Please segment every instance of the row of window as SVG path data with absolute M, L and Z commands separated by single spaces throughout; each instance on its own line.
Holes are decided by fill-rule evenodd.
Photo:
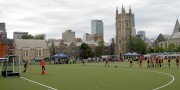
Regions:
M 35 55 L 38 57 L 42 57 L 43 55 L 43 49 L 38 49 L 36 50 L 35 51 Z M 30 49 L 24 49 L 23 52 L 23 56 L 25 57 L 29 57 L 31 53 L 30 54 Z

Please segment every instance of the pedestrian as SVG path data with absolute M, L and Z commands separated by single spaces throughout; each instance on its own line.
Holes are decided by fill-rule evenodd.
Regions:
M 25 61 L 24 62 L 24 71 L 23 72 L 25 73 L 28 67 L 28 60 L 27 60 Z
M 41 62 L 42 71 L 42 75 L 47 73 L 44 71 L 46 70 L 45 67 L 45 62 L 43 58 Z

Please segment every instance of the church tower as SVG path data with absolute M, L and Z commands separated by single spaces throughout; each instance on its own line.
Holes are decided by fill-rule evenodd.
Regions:
M 131 52 L 131 46 L 130 48 L 131 41 L 132 31 L 133 33 L 132 29 L 133 31 L 135 27 L 134 18 L 134 13 L 133 15 L 130 6 L 129 8 L 129 12 L 127 13 L 126 14 L 125 7 L 124 8 L 122 4 L 121 12 L 120 15 L 118 12 L 118 8 L 116 8 L 116 48 L 115 52 L 117 56 L 118 55 L 120 58 L 125 54 L 129 52 Z

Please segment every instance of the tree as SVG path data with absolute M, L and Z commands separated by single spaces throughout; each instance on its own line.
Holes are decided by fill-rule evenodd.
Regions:
M 30 35 L 32 34 L 27 35 L 25 34 L 20 37 L 23 39 L 34 39 L 34 36 Z
M 176 47 L 174 43 L 170 43 L 168 46 L 167 51 L 170 52 L 175 52 L 176 51 Z
M 178 46 L 176 46 L 176 52 L 180 52 L 180 45 Z
M 82 45 L 81 43 L 80 50 L 80 57 L 83 58 L 87 59 L 89 57 L 93 57 L 93 52 L 91 48 L 90 48 L 88 44 L 83 43 Z
M 157 46 L 156 48 L 155 46 L 155 52 L 164 52 L 164 49 L 161 47 Z
M 98 41 L 97 56 L 100 56 L 104 54 L 104 42 L 105 41 L 102 40 Z
M 135 36 L 131 37 L 131 48 L 133 52 L 142 53 L 140 54 L 145 54 L 146 52 L 147 45 L 146 44 L 143 40 Z
M 37 39 L 44 40 L 46 36 L 45 34 L 37 34 L 39 35 L 35 35 L 35 39 Z

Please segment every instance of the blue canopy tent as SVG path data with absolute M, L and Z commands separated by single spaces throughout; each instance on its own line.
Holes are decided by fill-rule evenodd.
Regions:
M 123 56 L 132 56 L 132 54 L 130 53 L 128 53 Z
M 52 58 L 67 58 L 68 56 L 62 53 L 58 53 L 54 55 L 53 54 Z
M 134 58 L 140 55 L 141 54 L 138 54 L 134 52 L 132 53 L 128 53 L 124 55 L 125 58 L 129 58 L 130 57 L 134 60 L 136 59 Z
M 60 53 L 58 53 L 54 55 L 51 57 L 55 59 L 54 60 L 55 64 L 60 63 L 58 64 L 63 64 L 68 62 L 67 59 L 68 56 L 66 54 Z

